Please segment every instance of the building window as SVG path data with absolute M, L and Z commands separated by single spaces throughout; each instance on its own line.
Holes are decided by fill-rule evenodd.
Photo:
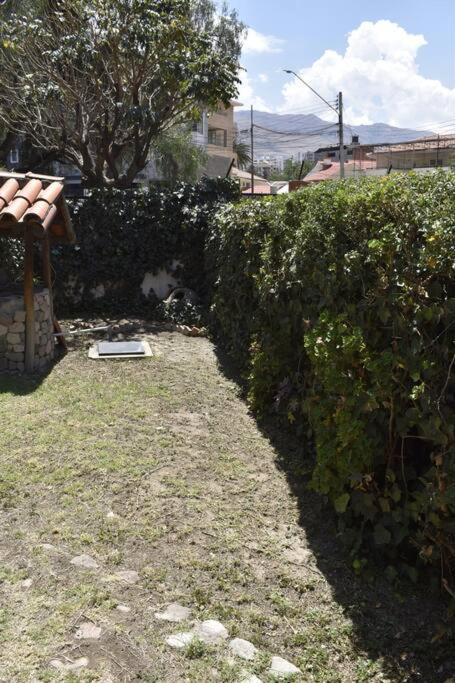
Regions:
M 221 147 L 227 147 L 227 131 L 220 129 L 209 129 L 208 134 L 208 144 L 215 145 Z
M 11 164 L 18 164 L 19 162 L 19 152 L 18 148 L 12 148 L 9 155 Z
M 203 121 L 202 119 L 196 122 L 193 122 L 192 127 L 192 131 L 196 133 L 203 134 Z

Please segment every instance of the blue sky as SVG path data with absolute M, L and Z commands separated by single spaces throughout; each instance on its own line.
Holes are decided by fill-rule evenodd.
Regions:
M 238 9 L 240 17 L 251 29 L 241 61 L 246 70 L 240 95 L 245 107 L 253 103 L 258 108 L 289 113 L 316 109 L 320 102 L 297 81 L 290 82 L 280 69 L 287 68 L 297 71 L 327 98 L 332 100 L 338 90 L 343 90 L 347 115 L 352 123 L 369 123 L 379 120 L 398 125 L 422 126 L 428 122 L 455 121 L 455 0 L 320 0 L 230 0 L 230 5 Z

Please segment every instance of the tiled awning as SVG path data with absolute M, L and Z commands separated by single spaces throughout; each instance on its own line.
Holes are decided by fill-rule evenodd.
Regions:
M 27 226 L 32 228 L 34 236 L 38 239 L 43 238 L 47 233 L 53 241 L 62 242 L 74 242 L 75 238 L 69 213 L 63 194 L 64 186 L 64 178 L 32 174 L 4 173 L 0 172 L 0 235 L 4 234 L 14 237 L 22 237 Z

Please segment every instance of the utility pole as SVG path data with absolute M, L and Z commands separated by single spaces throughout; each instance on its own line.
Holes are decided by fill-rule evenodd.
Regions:
M 339 139 L 340 149 L 339 153 L 340 159 L 340 178 L 345 178 L 344 169 L 344 150 L 343 127 L 343 111 L 342 92 L 339 92 L 338 97 L 338 102 L 336 108 L 323 97 L 297 73 L 292 70 L 285 69 L 284 72 L 293 75 L 307 87 L 332 110 L 338 115 Z
M 339 148 L 340 170 L 340 179 L 343 179 L 345 177 L 344 158 L 344 142 L 343 119 L 343 97 L 342 92 L 339 92 L 338 97 L 338 107 L 339 129 Z
M 251 195 L 254 195 L 254 122 L 253 105 L 251 105 Z

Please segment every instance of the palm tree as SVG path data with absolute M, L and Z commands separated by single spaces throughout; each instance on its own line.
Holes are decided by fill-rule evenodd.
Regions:
M 240 169 L 248 169 L 251 165 L 252 159 L 251 161 L 250 147 L 247 143 L 242 141 L 237 135 L 234 139 L 233 148 L 234 151 L 237 156 L 237 167 Z

